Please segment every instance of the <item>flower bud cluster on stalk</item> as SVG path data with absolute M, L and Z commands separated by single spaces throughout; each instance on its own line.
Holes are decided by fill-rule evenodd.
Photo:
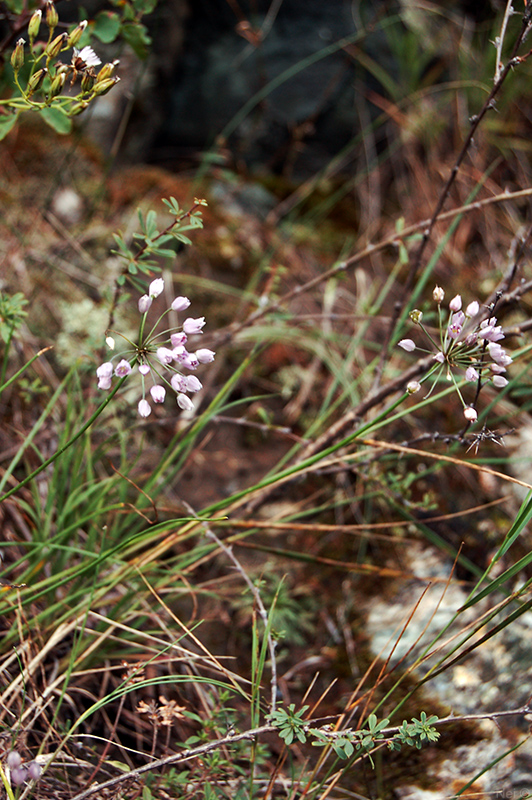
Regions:
M 180 313 L 186 310 L 191 304 L 190 300 L 183 296 L 176 297 L 168 308 L 161 314 L 149 333 L 145 333 L 147 316 L 153 302 L 164 291 L 164 279 L 158 278 L 150 283 L 148 293 L 139 298 L 138 307 L 141 317 L 137 345 L 119 334 L 130 345 L 129 349 L 116 355 L 118 362 L 115 366 L 112 360 L 102 364 L 96 369 L 99 389 L 110 390 L 113 376 L 123 378 L 131 374 L 136 366 L 141 377 L 142 387 L 142 396 L 138 404 L 138 413 L 143 417 L 148 417 L 153 409 L 147 399 L 146 383 L 149 376 L 152 384 L 149 388 L 149 395 L 154 404 L 164 403 L 167 388 L 171 388 L 176 394 L 177 405 L 183 410 L 192 410 L 194 405 L 188 395 L 198 392 L 203 388 L 201 382 L 195 375 L 187 374 L 196 370 L 200 364 L 212 362 L 215 356 L 214 352 L 206 348 L 200 348 L 192 352 L 187 349 L 188 337 L 201 334 L 205 323 L 205 317 L 187 317 L 178 329 L 167 329 L 158 334 L 157 328 L 166 315 L 172 311 Z M 111 336 L 107 336 L 106 342 L 110 349 L 114 349 L 116 340 Z
M 16 750 L 12 750 L 7 754 L 6 764 L 11 784 L 15 786 L 21 786 L 29 780 L 37 781 L 40 777 L 42 772 L 41 766 L 35 761 L 23 763 L 20 753 Z
M 52 0 L 48 0 L 44 8 L 44 21 L 42 9 L 35 10 L 29 21 L 27 32 L 29 43 L 29 52 L 25 50 L 26 41 L 22 38 L 17 41 L 11 55 L 11 62 L 16 86 L 20 94 L 1 101 L 1 105 L 11 109 L 15 116 L 25 110 L 41 111 L 52 106 L 67 117 L 75 116 L 85 109 L 93 99 L 108 92 L 120 79 L 113 74 L 119 61 L 104 64 L 90 46 L 77 47 L 86 32 L 88 24 L 87 20 L 82 21 L 70 32 L 55 33 L 59 18 Z M 47 24 L 48 36 L 43 39 L 38 38 L 43 21 Z M 58 56 L 69 50 L 70 61 L 66 63 L 58 60 Z M 71 89 L 79 78 L 79 89 L 75 94 Z
M 478 415 L 476 409 L 464 401 L 458 382 L 460 379 L 478 384 L 477 394 L 483 384 L 488 380 L 497 388 L 502 389 L 509 383 L 504 374 L 512 359 L 500 344 L 504 337 L 504 332 L 495 317 L 490 317 L 477 323 L 473 322 L 479 317 L 480 307 L 478 301 L 472 301 L 463 311 L 461 295 L 456 295 L 449 303 L 449 312 L 446 316 L 442 311 L 441 305 L 444 299 L 444 290 L 436 285 L 432 296 L 438 307 L 439 329 L 439 343 L 434 339 L 422 323 L 423 313 L 416 309 L 410 312 L 410 319 L 424 331 L 432 346 L 432 350 L 419 349 L 413 339 L 406 338 L 398 342 L 398 346 L 408 352 L 419 350 L 426 353 L 436 351 L 433 357 L 436 364 L 421 381 L 426 380 L 436 372 L 438 378 L 444 370 L 448 380 L 453 382 L 462 403 L 464 416 L 468 422 L 476 422 Z M 407 392 L 413 394 L 421 389 L 421 382 L 411 381 L 407 387 Z M 461 374 L 457 379 L 456 372 Z

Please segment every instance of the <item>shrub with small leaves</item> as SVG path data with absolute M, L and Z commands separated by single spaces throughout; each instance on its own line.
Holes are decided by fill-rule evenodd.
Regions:
M 281 708 L 277 709 L 270 714 L 269 718 L 272 724 L 279 729 L 279 736 L 284 740 L 285 744 L 290 745 L 296 740 L 301 743 L 305 743 L 307 738 L 306 733 L 308 729 L 308 723 L 302 718 L 310 706 L 304 705 L 299 711 L 295 712 L 295 704 L 291 703 L 287 708 Z

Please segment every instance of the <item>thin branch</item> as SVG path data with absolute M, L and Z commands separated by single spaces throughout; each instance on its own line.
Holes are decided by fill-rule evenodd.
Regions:
M 202 756 L 211 751 L 246 739 L 253 740 L 263 733 L 275 732 L 277 728 L 270 725 L 265 725 L 237 734 L 231 735 L 185 751 L 148 763 L 127 773 L 122 773 L 114 778 L 92 786 L 70 799 L 73 800 L 83 800 L 101 792 L 138 779 L 142 774 L 187 761 Z M 506 717 L 511 716 L 528 715 L 532 711 L 528 704 L 516 709 L 459 716 L 450 715 L 434 722 L 433 726 L 442 726 L 448 724 Z M 316 726 L 339 716 L 335 715 L 306 721 L 308 727 Z M 401 729 L 397 727 L 383 729 L 382 733 L 392 736 Z
M 277 678 L 276 657 L 275 653 L 276 647 L 276 642 L 269 631 L 268 614 L 263 602 L 258 588 L 249 577 L 237 558 L 234 554 L 232 547 L 226 545 L 212 530 L 206 521 L 198 519 L 207 536 L 212 539 L 232 563 L 250 590 L 253 596 L 263 623 L 266 634 L 271 663 L 271 691 L 270 712 L 274 712 L 276 707 L 277 689 Z M 190 514 L 197 518 L 196 514 L 192 507 L 185 501 L 181 501 Z

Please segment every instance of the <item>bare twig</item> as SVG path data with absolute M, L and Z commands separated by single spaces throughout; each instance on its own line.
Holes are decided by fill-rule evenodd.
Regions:
M 185 762 L 194 758 L 198 758 L 213 750 L 247 739 L 254 740 L 261 734 L 273 732 L 277 730 L 274 726 L 264 725 L 247 731 L 222 738 L 194 748 L 153 761 L 127 773 L 122 773 L 114 778 L 92 786 L 75 796 L 70 800 L 83 800 L 124 783 L 137 779 L 143 774 L 161 769 L 167 766 Z M 516 709 L 459 716 L 450 715 L 433 723 L 435 726 L 488 719 L 495 719 L 512 716 L 525 716 L 531 713 L 530 707 L 526 705 Z M 308 727 L 317 726 L 340 715 L 306 721 Z M 392 736 L 400 730 L 397 726 L 382 730 L 385 735 Z
M 277 680 L 276 657 L 275 653 L 276 647 L 276 642 L 269 631 L 268 614 L 263 602 L 258 588 L 252 581 L 235 555 L 231 546 L 227 546 L 212 530 L 206 521 L 202 520 L 198 520 L 203 528 L 207 536 L 212 539 L 231 562 L 242 577 L 252 594 L 263 623 L 267 640 L 271 663 L 271 692 L 270 711 L 274 712 L 276 707 L 277 687 Z M 197 518 L 196 514 L 190 505 L 186 501 L 181 501 L 190 514 Z

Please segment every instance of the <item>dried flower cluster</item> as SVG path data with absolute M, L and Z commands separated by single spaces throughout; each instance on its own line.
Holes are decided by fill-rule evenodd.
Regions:
M 422 322 L 423 313 L 417 309 L 410 312 L 410 319 L 422 329 L 435 350 L 434 357 L 435 365 L 423 380 L 427 379 L 437 371 L 439 376 L 444 369 L 447 379 L 453 381 L 462 403 L 466 420 L 470 422 L 476 421 L 478 415 L 474 407 L 465 403 L 454 371 L 462 371 L 462 378 L 469 382 L 477 382 L 478 390 L 487 379 L 497 388 L 504 388 L 509 383 L 503 374 L 512 360 L 500 343 L 504 337 L 504 333 L 496 318 L 491 316 L 477 323 L 480 307 L 478 301 L 473 301 L 462 311 L 462 297 L 458 294 L 449 302 L 449 315 L 442 314 L 441 305 L 444 299 L 444 290 L 437 286 L 433 292 L 433 299 L 438 304 L 439 327 L 439 343 L 434 339 L 424 326 Z M 417 347 L 413 339 L 403 339 L 397 345 L 409 353 L 417 349 L 430 353 L 434 351 Z M 419 381 L 411 381 L 406 388 L 409 393 L 417 392 L 422 387 Z
M 184 719 L 186 707 L 177 705 L 176 701 L 167 699 L 163 696 L 159 696 L 159 701 L 161 705 L 157 705 L 156 700 L 151 700 L 147 703 L 141 699 L 137 707 L 137 712 L 141 714 L 147 714 L 151 722 L 155 726 L 162 726 L 171 727 L 177 719 Z
M 158 325 L 170 311 L 181 312 L 187 309 L 191 304 L 189 298 L 182 296 L 176 297 L 169 308 L 163 312 L 149 332 L 145 332 L 148 312 L 153 302 L 164 291 L 164 282 L 161 277 L 151 282 L 147 293 L 138 300 L 138 309 L 141 315 L 138 340 L 135 344 L 120 334 L 130 347 L 117 355 L 118 361 L 116 367 L 111 359 L 97 367 L 98 389 L 110 390 L 113 376 L 123 378 L 131 374 L 136 366 L 141 377 L 142 387 L 142 397 L 138 403 L 138 413 L 143 417 L 148 417 L 151 413 L 152 409 L 147 399 L 146 384 L 148 376 L 153 384 L 149 388 L 149 395 L 153 403 L 159 404 L 164 402 L 168 386 L 176 393 L 178 406 L 183 410 L 191 410 L 195 407 L 188 395 L 198 392 L 203 388 L 199 379 L 194 375 L 182 373 L 195 371 L 200 364 L 208 363 L 214 360 L 215 352 L 206 348 L 200 348 L 192 352 L 186 349 L 189 336 L 202 334 L 206 318 L 186 318 L 179 328 L 157 332 Z M 106 340 L 111 351 L 115 346 L 115 339 L 109 335 Z

